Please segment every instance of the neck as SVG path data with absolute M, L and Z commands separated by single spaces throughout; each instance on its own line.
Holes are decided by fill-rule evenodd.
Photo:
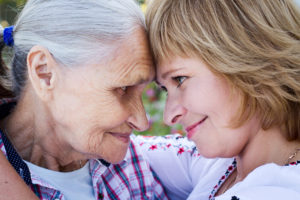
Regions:
M 59 129 L 55 124 L 51 116 L 51 113 L 45 104 L 32 95 L 28 95 L 21 98 L 11 114 L 1 121 L 1 129 L 5 131 L 7 135 L 14 147 L 23 159 L 42 167 L 57 171 L 72 171 L 79 168 L 85 163 L 80 160 L 87 160 L 81 154 L 73 150 L 68 144 L 64 143 L 62 138 L 60 138 Z
M 280 128 L 271 128 L 266 131 L 262 130 L 258 131 L 258 133 L 253 136 L 241 153 L 236 157 L 237 165 L 237 174 L 235 182 L 238 182 L 242 180 L 251 172 L 258 167 L 265 164 L 270 163 L 274 163 L 282 166 L 287 164 L 288 158 L 295 152 L 297 148 L 300 148 L 300 141 L 288 141 L 284 138 L 284 134 L 280 131 Z M 290 161 L 294 161 L 300 158 L 300 154 L 298 154 Z

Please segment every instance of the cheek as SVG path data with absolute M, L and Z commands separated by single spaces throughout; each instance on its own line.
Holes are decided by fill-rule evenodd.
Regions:
M 100 126 L 104 128 L 105 129 L 109 129 L 117 126 L 121 124 L 126 120 L 127 116 L 127 109 L 126 105 L 127 105 L 126 101 L 121 98 L 118 94 L 113 91 L 109 90 L 102 90 L 104 91 L 99 91 L 89 92 L 89 96 L 87 96 L 86 111 L 86 115 L 95 119 L 98 121 L 98 126 Z
M 225 157 L 227 158 L 236 156 L 240 154 L 244 151 L 246 146 L 250 143 L 252 138 L 258 132 L 259 128 L 258 123 L 254 120 L 256 119 L 252 119 L 241 127 L 234 129 L 223 127 L 215 127 L 209 122 L 205 130 L 206 135 L 202 135 L 202 137 L 196 138 L 199 140 L 195 142 L 200 151 L 202 151 L 204 156 L 212 158 L 215 157 Z
M 194 80 L 191 80 L 184 90 L 183 93 L 183 104 L 186 108 L 194 113 L 200 114 L 202 115 L 206 115 L 213 119 L 213 124 L 216 124 L 216 126 L 227 126 L 230 121 L 235 114 L 239 106 L 240 99 L 236 97 L 236 95 L 231 98 L 230 91 L 228 84 L 220 79 L 210 79 L 203 81 L 195 78 Z
M 218 99 L 216 95 L 217 93 L 213 89 L 209 87 L 209 84 L 198 83 L 200 82 L 196 80 L 194 81 L 190 81 L 188 85 L 184 88 L 182 95 L 183 105 L 189 110 L 195 112 L 199 114 L 203 114 L 207 112 L 213 104 L 214 108 L 216 105 L 216 99 Z
M 95 129 L 100 129 L 103 131 L 107 131 L 118 126 L 123 123 L 127 119 L 127 114 L 126 109 L 121 100 L 117 98 L 113 93 L 107 92 L 92 91 L 90 92 L 84 92 L 78 93 L 74 92 L 66 92 L 61 95 L 61 97 L 56 100 L 52 110 L 53 117 L 55 121 L 55 124 L 59 124 L 65 131 L 70 132 L 76 132 L 81 133 L 86 135 L 91 132 Z

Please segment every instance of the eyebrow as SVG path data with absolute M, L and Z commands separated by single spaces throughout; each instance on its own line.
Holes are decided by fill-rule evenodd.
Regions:
M 166 72 L 162 74 L 162 79 L 165 79 L 169 74 L 173 73 L 182 69 L 183 68 L 177 68 L 179 69 L 174 69 Z
M 154 81 L 153 80 L 153 78 L 146 79 L 142 77 L 137 78 L 134 82 L 133 80 L 133 82 L 138 85 L 141 84 L 148 82 Z
M 151 82 L 155 80 L 155 76 L 154 73 L 152 73 L 148 76 L 147 74 L 147 77 L 143 75 L 139 74 L 138 77 L 131 79 L 133 80 L 128 81 L 127 79 L 124 79 L 120 80 L 124 83 L 123 84 L 135 85 L 139 85 L 144 83 Z

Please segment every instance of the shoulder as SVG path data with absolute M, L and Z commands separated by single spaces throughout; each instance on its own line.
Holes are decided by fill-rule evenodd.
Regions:
M 273 163 L 267 164 L 257 168 L 252 172 L 241 182 L 237 184 L 229 190 L 223 195 L 215 199 L 220 200 L 231 199 L 234 195 L 238 199 L 255 199 L 259 200 L 268 199 L 276 200 L 283 199 L 300 199 L 300 165 L 288 166 L 279 166 Z
M 123 161 L 119 164 L 117 165 L 119 166 L 124 169 L 124 170 L 131 178 L 132 179 L 136 178 L 137 179 L 141 176 L 152 179 L 153 177 L 152 172 L 150 168 L 150 166 L 142 152 L 142 151 L 139 146 L 139 145 L 132 141 L 131 141 L 126 155 Z
M 151 169 L 150 165 L 143 155 L 139 145 L 132 141 L 129 146 L 128 151 L 126 155 L 124 160 L 119 164 L 112 165 L 113 169 L 115 170 L 114 174 L 122 179 L 122 184 L 126 183 L 126 187 L 132 192 L 131 197 L 134 199 L 142 199 L 146 198 L 147 199 L 151 197 L 155 197 L 155 199 L 167 199 L 165 192 L 161 184 L 159 179 L 152 169 Z

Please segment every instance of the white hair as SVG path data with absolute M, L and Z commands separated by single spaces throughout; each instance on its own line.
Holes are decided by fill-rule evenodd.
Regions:
M 57 62 L 66 66 L 71 66 L 81 64 L 93 60 L 99 61 L 109 55 L 113 50 L 117 48 L 120 41 L 126 38 L 137 28 L 141 27 L 146 29 L 143 13 L 137 4 L 134 0 L 28 0 L 21 13 L 20 13 L 16 22 L 13 35 L 14 39 L 14 57 L 12 63 L 12 72 L 14 89 L 18 94 L 24 85 L 26 70 L 26 58 L 29 51 L 34 45 L 40 45 L 46 47 Z

